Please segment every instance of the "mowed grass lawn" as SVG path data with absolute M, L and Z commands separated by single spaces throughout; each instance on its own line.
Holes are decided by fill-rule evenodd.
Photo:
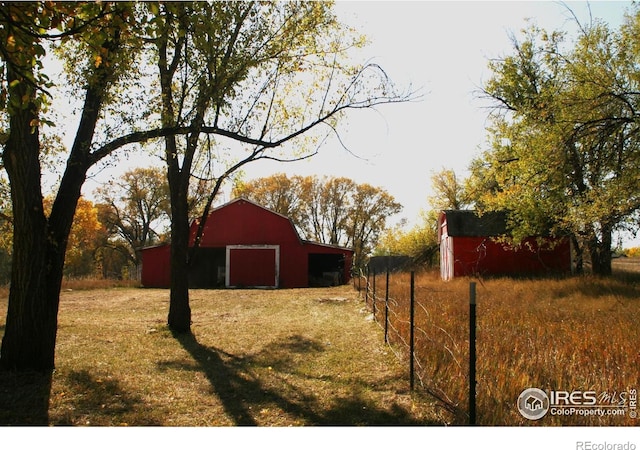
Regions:
M 0 375 L 0 423 L 96 426 L 223 426 L 246 425 L 271 426 L 336 425 L 419 425 L 444 423 L 438 409 L 427 396 L 409 391 L 407 365 L 399 362 L 384 344 L 380 327 L 369 320 L 362 301 L 350 285 L 335 288 L 278 290 L 195 290 L 191 292 L 193 335 L 173 335 L 165 325 L 168 308 L 169 290 L 122 288 L 65 291 L 61 295 L 55 371 L 52 378 L 34 389 L 32 380 L 7 373 Z M 0 335 L 4 330 L 7 297 L 0 299 Z

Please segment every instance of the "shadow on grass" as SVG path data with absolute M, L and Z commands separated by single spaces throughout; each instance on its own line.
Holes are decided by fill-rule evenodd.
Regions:
M 53 372 L 42 373 L 38 372 L 20 372 L 8 370 L 0 370 L 0 425 L 49 425 L 49 402 L 51 393 L 52 379 Z M 0 342 L 4 335 L 6 324 L 1 324 L 0 329 Z
M 0 425 L 48 425 L 49 419 L 48 412 L 52 378 L 52 373 L 0 371 Z
M 55 375 L 64 379 L 67 411 L 57 413 L 55 418 L 49 416 L 52 381 L 52 375 L 33 372 L 14 372 L 8 371 L 0 372 L 0 425 L 44 426 L 49 425 L 121 425 L 131 421 L 137 425 L 158 425 L 162 423 L 150 417 L 141 399 L 125 393 L 117 380 L 109 379 L 104 380 L 96 377 L 86 370 L 73 371 L 66 376 L 59 374 Z
M 640 277 L 640 273 L 617 271 L 612 276 L 601 276 L 589 275 L 574 277 L 580 283 L 568 283 L 560 285 L 555 289 L 554 293 L 556 298 L 562 298 L 573 295 L 578 291 L 583 297 L 595 299 L 607 296 L 614 296 L 621 299 L 632 300 L 638 300 L 639 296 Z
M 60 418 L 56 420 L 56 425 L 76 425 L 111 426 L 126 425 L 133 422 L 137 425 L 148 426 L 161 425 L 160 421 L 154 419 L 146 408 L 142 399 L 125 391 L 117 380 L 110 377 L 102 377 L 96 376 L 87 370 L 77 370 L 69 373 L 65 378 L 68 393 L 65 395 L 71 398 L 71 411 L 66 414 L 62 413 Z
M 159 366 L 202 371 L 206 376 L 215 395 L 219 398 L 229 418 L 238 426 L 258 426 L 254 413 L 265 407 L 276 407 L 290 417 L 307 425 L 336 425 L 340 426 L 367 425 L 428 425 L 418 421 L 407 411 L 398 405 L 392 405 L 389 410 L 380 408 L 357 393 L 347 398 L 336 398 L 334 406 L 327 409 L 318 403 L 317 398 L 310 393 L 300 392 L 292 385 L 281 381 L 274 386 L 270 386 L 255 376 L 252 369 L 261 365 L 260 361 L 269 361 L 269 368 L 283 372 L 292 365 L 292 360 L 297 354 L 307 356 L 323 351 L 323 344 L 298 336 L 290 336 L 285 341 L 269 345 L 256 357 L 238 357 L 213 347 L 203 346 L 191 333 L 174 333 L 174 337 L 195 360 L 197 367 L 178 362 L 162 362 Z

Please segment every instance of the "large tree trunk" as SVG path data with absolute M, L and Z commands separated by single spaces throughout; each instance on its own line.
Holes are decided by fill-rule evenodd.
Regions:
M 62 280 L 66 245 L 86 168 L 81 164 L 69 163 L 74 168 L 65 174 L 50 219 L 46 218 L 43 207 L 39 158 L 40 144 L 37 128 L 31 127 L 35 116 L 34 109 L 28 108 L 12 115 L 10 136 L 5 146 L 3 157 L 5 168 L 10 179 L 14 226 L 11 282 L 5 332 L 0 353 L 0 367 L 14 370 L 34 370 L 44 372 L 54 369 L 54 361 L 60 288 Z
M 16 370 L 34 370 L 46 373 L 54 368 L 59 300 L 67 242 L 86 173 L 92 163 L 89 157 L 91 144 L 107 84 L 106 82 L 95 89 L 88 89 L 78 130 L 57 195 L 48 220 L 44 212 L 41 184 L 40 147 L 38 128 L 32 125 L 37 122 L 38 110 L 33 102 L 20 109 L 13 109 L 10 120 L 10 134 L 4 148 L 3 161 L 10 181 L 14 223 L 11 283 L 5 333 L 0 351 L 0 368 Z M 11 93 L 12 97 L 22 98 L 27 96 L 26 83 L 22 82 Z M 14 73 L 8 68 L 8 81 L 14 80 Z
M 5 369 L 46 371 L 53 369 L 59 295 L 51 285 L 51 278 L 55 276 L 56 268 L 51 265 L 52 245 L 48 238 L 48 224 L 44 213 L 41 193 L 39 153 L 40 147 L 38 131 L 30 126 L 35 117 L 35 108 L 28 108 L 11 115 L 11 132 L 3 153 L 3 160 L 11 185 L 14 227 L 11 283 L 8 306 L 5 332 L 0 353 L 0 366 Z
M 591 260 L 592 272 L 593 274 L 598 275 L 608 276 L 612 274 L 612 260 L 611 256 L 612 234 L 611 227 L 607 225 L 601 225 L 601 237 L 594 236 L 588 241 L 587 246 Z
M 11 283 L 5 333 L 0 354 L 0 367 L 14 370 L 33 370 L 44 372 L 52 370 L 54 366 L 59 300 L 67 242 L 80 192 L 88 166 L 75 160 L 73 151 L 49 219 L 44 214 L 40 185 L 39 144 L 36 133 L 18 133 L 12 124 L 10 140 L 5 147 L 4 158 L 5 166 L 10 179 L 14 217 L 14 227 Z
M 180 333 L 189 333 L 191 329 L 191 311 L 189 301 L 188 273 L 189 241 L 188 190 L 190 171 L 190 166 L 185 158 L 180 168 L 179 153 L 175 136 L 166 136 L 165 141 L 165 151 L 171 207 L 171 241 L 170 264 L 170 301 L 168 317 L 168 326 L 172 331 Z M 166 127 L 174 126 L 177 122 L 173 105 L 173 77 L 178 67 L 184 44 L 184 37 L 179 39 L 175 47 L 172 62 L 169 58 L 167 34 L 163 34 L 157 41 L 159 58 L 158 63 L 162 96 L 162 124 Z M 167 27 L 177 26 L 174 22 L 171 14 L 166 14 Z
M 187 198 L 186 191 L 181 188 L 183 185 L 179 170 L 174 174 L 171 167 L 169 171 L 171 198 L 171 209 L 172 213 L 171 228 L 170 278 L 170 301 L 168 319 L 168 325 L 174 332 L 185 333 L 190 332 L 191 320 L 191 312 L 189 300 L 188 272 L 189 260 L 189 227 Z

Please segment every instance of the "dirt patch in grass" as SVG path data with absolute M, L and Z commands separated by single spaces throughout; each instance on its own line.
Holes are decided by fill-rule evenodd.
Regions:
M 16 388 L 20 381 L 7 374 L 0 376 L 0 423 L 48 423 L 54 425 L 116 425 L 211 426 L 249 425 L 270 426 L 310 425 L 419 425 L 444 423 L 431 399 L 408 390 L 407 364 L 400 363 L 383 343 L 380 327 L 366 319 L 367 313 L 351 286 L 335 288 L 279 290 L 195 290 L 190 293 L 193 316 L 192 335 L 174 335 L 165 326 L 169 291 L 125 288 L 62 292 L 56 360 L 57 366 L 50 383 L 48 412 L 34 419 L 22 410 Z M 0 309 L 6 312 L 6 300 L 0 300 Z M 4 324 L 4 313 L 0 319 L 0 329 Z

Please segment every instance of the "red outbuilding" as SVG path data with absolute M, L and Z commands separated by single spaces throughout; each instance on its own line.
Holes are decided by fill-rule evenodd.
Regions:
M 335 285 L 349 282 L 354 251 L 346 248 L 302 240 L 290 219 L 244 198 L 238 198 L 213 210 L 208 217 L 199 247 L 196 251 L 190 267 L 189 279 L 190 287 L 197 288 L 228 287 L 253 287 L 286 288 Z M 142 249 L 142 284 L 147 287 L 170 287 L 170 244 Z M 190 243 L 194 243 L 198 222 L 193 221 L 190 232 Z
M 488 212 L 481 215 L 469 210 L 447 210 L 440 212 L 438 220 L 438 236 L 440 247 L 440 269 L 442 279 L 447 280 L 462 276 L 486 276 L 503 275 L 520 276 L 570 273 L 572 269 L 570 240 L 566 238 L 534 237 L 527 238 L 516 247 L 498 239 L 507 235 L 506 214 L 502 212 Z

